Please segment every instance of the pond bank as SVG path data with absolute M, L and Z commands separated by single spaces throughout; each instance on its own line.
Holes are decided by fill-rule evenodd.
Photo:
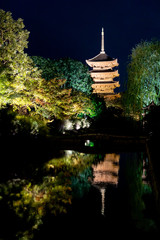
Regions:
M 26 149 L 29 148 L 30 150 L 35 147 L 39 149 L 39 151 L 48 150 L 52 149 L 54 145 L 54 147 L 61 150 L 65 149 L 86 152 L 108 152 L 112 152 L 141 151 L 146 151 L 146 140 L 147 140 L 146 136 L 130 135 L 126 135 L 128 136 L 123 135 L 103 133 L 86 133 L 82 134 L 77 133 L 73 134 L 67 134 L 51 135 L 38 137 L 34 137 L 26 136 L 28 137 L 18 136 L 10 136 L 6 138 L 0 138 L 1 143 L 3 147 L 3 150 L 8 148 L 13 149 L 18 147 L 19 152 L 24 148 Z
M 159 149 L 157 145 L 158 141 L 159 142 L 157 137 L 155 138 L 151 138 L 146 142 L 146 146 L 149 163 L 150 168 L 150 172 L 151 182 L 154 194 L 154 196 L 157 212 L 157 220 L 160 227 L 160 164 L 159 153 Z
M 63 146 L 70 148 L 72 147 L 73 150 L 80 150 L 87 151 L 87 150 L 95 152 L 100 150 L 101 151 L 107 151 L 107 148 L 111 153 L 112 149 L 114 151 L 141 151 L 145 150 L 146 138 L 145 136 L 130 136 L 116 135 L 104 133 L 87 133 L 85 134 L 66 135 L 60 136 L 48 136 L 46 140 L 47 140 L 49 145 L 55 143 L 63 148 Z M 93 143 L 92 146 L 86 146 L 87 141 Z

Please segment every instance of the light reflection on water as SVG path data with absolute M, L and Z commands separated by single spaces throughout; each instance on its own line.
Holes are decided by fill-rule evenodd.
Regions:
M 101 214 L 104 215 L 105 205 L 105 200 L 106 202 L 105 195 L 106 189 L 108 185 L 108 184 L 112 184 L 116 186 L 117 186 L 118 182 L 119 163 L 120 155 L 121 154 L 116 154 L 114 153 L 110 154 L 106 154 L 103 161 L 97 164 L 92 166 L 93 168 L 93 177 L 94 177 L 92 185 L 98 188 L 101 194 Z
M 149 231 L 155 229 L 155 223 L 147 212 L 147 220 L 145 217 L 148 206 L 145 205 L 144 197 L 150 200 L 151 189 L 146 179 L 146 161 L 145 156 L 141 153 L 109 153 L 101 155 L 97 154 L 87 154 L 68 150 L 63 152 L 62 157 L 54 158 L 38 166 L 36 165 L 32 172 L 24 174 L 25 170 L 23 168 L 23 175 L 17 173 L 17 179 L 11 179 L 0 185 L 1 189 L 0 196 L 0 204 L 13 213 L 14 211 L 15 221 L 21 222 L 25 225 L 25 221 L 27 222 L 26 226 L 31 227 L 28 229 L 17 229 L 18 233 L 13 233 L 21 239 L 25 238 L 27 240 L 34 239 L 33 231 L 40 230 L 44 222 L 52 216 L 57 216 L 65 214 L 68 219 L 73 216 L 74 219 L 78 219 L 80 216 L 87 217 L 94 217 L 97 221 L 100 214 L 103 216 L 103 223 L 112 225 L 116 221 L 119 223 L 124 216 L 124 221 L 133 221 L 135 224 L 134 229 L 145 231 Z M 11 226 L 5 226 L 7 230 Z M 100 201 L 94 201 L 99 199 L 100 194 Z M 4 212 L 1 217 L 6 214 Z M 11 222 L 6 224 L 13 224 Z M 72 206 L 74 202 L 74 208 Z M 12 220 L 14 221 L 14 216 Z
M 105 154 L 103 161 L 100 161 L 99 163 L 92 165 L 93 171 L 93 177 L 92 186 L 99 190 L 101 197 L 101 214 L 110 220 L 111 217 L 115 214 L 115 218 L 120 219 L 122 215 L 127 218 L 133 219 L 133 221 L 141 223 L 139 222 L 145 221 L 144 213 L 148 207 L 145 204 L 144 199 L 148 197 L 152 192 L 151 186 L 148 180 L 147 166 L 148 162 L 145 153 L 111 153 L 109 154 Z M 154 225 L 151 219 L 147 219 L 148 224 Z M 143 230 L 146 226 L 141 226 Z M 114 209 L 116 213 L 112 213 Z M 149 225 L 148 231 L 150 227 Z

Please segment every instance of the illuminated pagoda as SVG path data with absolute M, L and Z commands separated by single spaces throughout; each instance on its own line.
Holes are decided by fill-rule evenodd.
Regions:
M 101 38 L 101 49 L 100 53 L 96 56 L 88 60 L 86 60 L 86 63 L 92 68 L 93 68 L 90 72 L 92 78 L 94 82 L 94 84 L 92 84 L 93 92 L 93 93 L 97 93 L 97 94 L 106 98 L 113 99 L 119 96 L 119 94 L 116 94 L 114 91 L 115 88 L 120 87 L 119 81 L 115 81 L 113 80 L 114 78 L 119 76 L 118 70 L 113 70 L 113 68 L 118 66 L 119 65 L 117 59 L 111 57 L 106 54 L 104 48 L 104 30 L 102 27 Z

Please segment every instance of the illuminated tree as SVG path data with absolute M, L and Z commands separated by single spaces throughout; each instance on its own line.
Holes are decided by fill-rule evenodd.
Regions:
M 79 112 L 81 116 L 88 115 L 92 118 L 100 115 L 104 109 L 104 104 L 103 100 L 98 98 L 98 97 L 91 95 L 87 95 L 90 94 L 92 90 L 91 86 L 92 82 L 92 80 L 88 72 L 88 68 L 80 62 L 72 59 L 66 59 L 52 60 L 48 58 L 45 58 L 37 56 L 33 56 L 32 58 L 36 66 L 41 70 L 42 70 L 42 75 L 45 79 L 49 80 L 56 77 L 60 78 L 64 78 L 67 80 L 66 81 L 63 86 L 65 88 L 71 88 L 73 89 L 72 94 L 74 109 L 74 111 L 79 108 Z M 80 108 L 84 110 L 80 113 Z
M 33 56 L 31 57 L 36 67 L 42 71 L 42 73 L 41 74 L 44 79 L 49 80 L 54 79 L 52 78 L 59 77 L 64 78 L 64 76 L 61 76 L 63 75 L 59 73 L 59 74 L 55 72 L 54 60 L 53 62 L 53 60 L 49 58 L 45 58 L 40 56 Z
M 30 110 L 30 106 L 34 105 L 33 101 L 32 101 L 34 93 L 38 86 L 41 79 L 40 71 L 34 67 L 32 61 L 27 54 L 24 53 L 24 49 L 27 48 L 29 32 L 24 28 L 23 19 L 14 20 L 11 13 L 0 10 L 0 71 L 0 107 L 5 106 L 8 104 L 12 105 L 15 109 L 19 109 L 25 106 L 26 109 Z
M 145 41 L 139 44 L 134 48 L 132 49 L 132 53 L 130 57 L 130 62 L 128 66 L 128 77 L 127 90 L 124 96 L 124 103 L 129 113 L 139 116 L 141 116 L 142 111 L 143 107 L 147 106 L 153 101 L 158 106 L 160 102 L 160 41 L 153 41 L 149 42 Z
M 42 71 L 37 68 L 30 57 L 23 50 L 27 48 L 29 32 L 26 30 L 22 19 L 14 20 L 11 13 L 0 10 L 0 108 L 9 106 L 18 114 L 15 122 L 23 120 L 23 123 L 29 119 L 35 127 L 41 122 L 45 123 L 56 118 L 60 119 L 64 119 L 73 117 L 84 111 L 84 109 L 88 103 L 89 99 L 85 96 L 83 94 L 77 93 L 72 94 L 71 89 L 66 89 L 62 88 L 66 81 L 63 75 L 63 79 L 61 79 L 62 73 L 58 74 L 57 70 L 47 71 L 46 63 L 48 60 L 44 63 L 46 71 Z
M 46 59 L 42 57 L 34 56 L 32 58 L 35 64 L 38 68 L 42 70 L 42 77 L 49 80 L 55 77 L 62 78 L 66 79 L 65 88 L 71 88 L 77 91 L 80 91 L 86 94 L 90 94 L 92 91 L 91 85 L 93 81 L 88 72 L 88 68 L 82 62 L 68 58 L 64 59 L 54 60 L 48 58 Z
M 43 113 L 46 117 L 46 118 L 50 119 L 54 117 L 61 120 L 66 119 L 72 118 L 73 117 L 77 117 L 79 113 L 84 113 L 84 112 L 89 115 L 90 113 L 88 108 L 93 109 L 92 104 L 90 100 L 86 95 L 81 92 L 72 92 L 72 89 L 65 89 L 60 87 L 65 84 L 65 80 L 58 79 L 54 78 L 54 79 L 48 81 L 44 80 L 41 83 L 37 92 L 37 95 L 35 95 L 35 100 L 41 107 L 34 113 L 36 114 L 38 113 L 43 116 Z

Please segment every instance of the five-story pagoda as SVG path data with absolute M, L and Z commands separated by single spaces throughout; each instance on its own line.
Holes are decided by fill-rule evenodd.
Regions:
M 113 99 L 119 96 L 119 94 L 115 94 L 114 89 L 120 86 L 119 83 L 119 81 L 115 81 L 113 80 L 114 78 L 119 76 L 118 70 L 113 70 L 113 68 L 118 66 L 119 65 L 117 59 L 115 59 L 109 56 L 105 53 L 104 46 L 104 30 L 102 27 L 101 40 L 101 49 L 100 53 L 96 56 L 88 60 L 86 60 L 86 62 L 93 70 L 90 71 L 91 76 L 94 82 L 94 84 L 92 84 L 93 92 L 108 99 Z

